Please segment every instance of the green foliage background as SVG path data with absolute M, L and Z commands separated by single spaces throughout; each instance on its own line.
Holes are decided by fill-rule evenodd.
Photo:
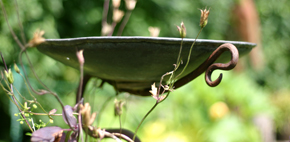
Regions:
M 289 45 L 290 21 L 290 1 L 284 0 L 277 1 L 273 0 L 255 0 L 261 22 L 262 42 L 266 63 L 264 71 L 256 72 L 249 68 L 241 74 L 236 74 L 232 72 L 224 72 L 224 79 L 219 87 L 211 88 L 206 85 L 202 76 L 184 87 L 176 91 L 152 113 L 142 126 L 139 136 L 145 141 L 163 141 L 167 140 L 184 141 L 237 142 L 241 141 L 246 142 L 261 141 L 259 134 L 252 123 L 252 119 L 256 114 L 265 113 L 275 119 L 282 115 L 276 115 L 277 109 L 270 101 L 275 93 L 285 89 L 289 95 L 290 67 L 290 49 Z M 227 1 L 205 0 L 201 1 L 183 0 L 139 0 L 123 33 L 124 36 L 149 36 L 148 26 L 161 27 L 160 37 L 179 37 L 176 27 L 183 20 L 186 26 L 188 38 L 194 38 L 199 30 L 199 23 L 200 13 L 199 8 L 210 7 L 211 12 L 209 18 L 209 22 L 199 37 L 205 39 L 235 40 L 227 33 L 232 33 L 231 11 L 236 1 Z M 45 38 L 67 38 L 89 36 L 100 36 L 103 5 L 103 0 L 27 0 L 18 2 L 19 12 L 27 39 L 31 38 L 36 29 L 45 30 Z M 61 96 L 63 101 L 69 105 L 73 105 L 79 75 L 78 71 L 55 61 L 43 55 L 35 49 L 29 49 L 28 52 L 37 73 L 46 84 Z M 127 109 L 124 117 L 125 127 L 129 129 L 134 130 L 141 119 L 154 103 L 154 99 L 148 98 L 123 95 L 119 98 L 127 100 Z M 18 61 L 18 54 L 20 49 L 13 40 L 5 22 L 3 14 L 0 15 L 0 50 L 9 66 Z M 0 136 L 0 140 L 7 141 L 12 140 L 8 134 L 11 133 L 8 123 L 19 123 L 12 121 L 10 114 L 18 112 L 9 108 L 9 101 L 2 91 L 1 95 L 1 106 L 3 117 L 1 127 L 3 127 Z M 95 100 L 90 102 L 94 104 L 94 111 L 98 111 L 106 99 L 115 94 L 112 87 L 105 85 L 104 89 L 95 91 L 90 86 L 87 92 L 86 100 Z M 118 127 L 118 119 L 113 117 L 113 98 L 100 116 L 99 127 Z M 216 120 L 211 119 L 208 112 L 211 105 L 219 101 L 226 102 L 231 112 L 222 119 Z M 8 16 L 8 20 L 16 33 L 20 36 L 20 30 L 17 19 L 14 0 L 3 0 Z M 38 100 L 48 109 L 57 108 L 59 114 L 61 111 L 60 106 L 52 96 L 40 96 Z M 61 118 L 56 117 L 53 125 L 59 125 L 66 127 Z M 18 82 L 19 91 L 27 92 L 20 78 Z M 30 76 L 34 86 L 38 85 L 31 74 Z M 48 121 L 47 117 L 39 117 L 35 119 Z M 125 7 L 122 0 L 121 9 Z M 94 81 L 90 81 L 93 87 Z M 113 15 L 109 11 L 109 16 Z

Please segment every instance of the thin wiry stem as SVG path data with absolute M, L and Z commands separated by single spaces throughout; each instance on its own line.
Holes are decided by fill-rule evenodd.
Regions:
M 28 122 L 25 116 L 23 111 L 21 109 L 17 103 L 17 102 L 20 104 L 18 100 L 15 98 L 13 90 L 13 84 L 11 83 L 8 85 L 9 87 L 10 92 L 9 92 L 11 95 L 13 99 L 14 103 L 17 107 L 19 111 L 20 112 L 22 117 L 24 118 L 26 123 L 30 129 L 32 133 L 33 131 L 33 130 L 29 123 Z M 8 73 L 8 69 L 5 61 L 3 56 L 1 52 L 0 53 L 1 57 L 5 67 L 5 69 Z M 1 2 L 2 4 L 2 1 Z
M 175 69 L 177 69 L 180 62 L 181 55 L 183 43 L 183 39 L 182 37 L 181 42 L 180 48 L 178 56 L 176 63 L 176 65 Z
M 42 106 L 32 94 L 30 90 L 26 80 L 24 76 L 20 73 L 19 74 L 22 78 L 23 79 L 27 89 L 28 89 L 28 91 L 29 95 L 33 98 L 33 102 L 37 104 L 41 109 L 42 111 L 46 113 L 49 118 L 52 119 L 52 118 L 49 113 L 45 111 L 45 110 Z M 18 94 L 20 94 L 19 92 Z
M 105 0 L 104 2 L 103 11 L 102 24 L 102 29 L 104 27 L 107 22 L 107 17 L 109 9 L 109 6 L 110 0 Z
M 79 128 L 79 133 L 78 138 L 80 136 L 82 142 L 84 142 L 83 136 L 82 125 L 82 117 L 80 111 L 79 113 L 78 118 L 79 124 L 78 122 Z
M 79 91 L 77 96 L 82 96 L 82 90 L 84 89 L 83 86 L 83 80 L 84 76 L 83 69 L 84 63 L 82 63 L 84 62 L 80 63 L 80 80 L 79 87 Z M 79 114 L 78 118 L 79 122 L 79 127 L 80 135 L 78 136 L 81 136 L 81 140 L 82 142 L 84 141 L 83 137 L 82 124 L 82 117 L 80 113 L 80 112 L 79 110 Z M 77 51 L 77 53 L 78 55 L 78 52 L 82 52 L 81 51 Z M 81 98 L 78 98 L 78 100 L 81 100 Z M 79 60 L 81 60 L 80 58 Z
M 175 79 L 176 79 L 184 72 L 188 65 L 190 60 L 191 54 L 193 47 L 196 42 L 197 39 L 201 32 L 203 28 L 202 27 L 199 31 L 199 32 L 196 37 L 190 48 L 189 55 L 188 53 L 188 58 L 186 64 L 181 73 L 176 76 Z
M 22 55 L 24 51 L 25 53 L 25 50 L 22 50 L 19 54 L 19 61 L 25 77 L 25 81 L 26 80 L 29 87 L 33 92 L 39 95 L 41 94 L 35 90 L 31 85 L 29 80 L 25 69 L 22 61 Z M 31 68 L 31 65 L 30 66 Z
M 182 49 L 183 43 L 183 39 L 182 37 L 181 42 L 180 48 L 178 56 L 175 66 L 175 67 L 169 79 L 169 88 L 173 88 L 174 83 L 175 81 L 175 77 L 174 79 L 175 72 L 179 67 L 181 63 L 181 58 L 180 60 L 181 56 Z M 167 95 L 166 98 L 168 97 Z
M 26 52 L 24 51 L 26 50 L 22 50 L 19 55 L 19 57 L 20 63 L 24 73 L 24 75 L 30 88 L 34 93 L 42 95 L 43 94 L 41 94 L 35 90 L 33 88 L 30 83 L 29 78 L 28 80 L 27 74 L 23 65 L 22 60 L 22 53 L 25 52 L 26 54 L 26 56 L 29 62 L 29 64 L 34 74 L 34 75 L 44 88 L 45 87 L 48 91 L 48 93 L 52 94 L 57 100 L 60 104 L 62 108 L 65 113 L 66 114 L 66 109 L 65 111 L 64 106 L 61 100 L 57 94 L 49 90 L 49 89 L 46 85 L 42 83 L 40 79 L 39 79 L 37 75 L 34 71 L 33 67 Z M 74 130 L 71 126 L 69 121 L 68 120 L 67 116 L 65 115 L 64 116 L 65 119 L 68 123 L 69 127 L 73 130 Z
M 8 98 L 8 99 L 16 105 L 18 104 L 15 104 L 15 102 L 11 99 L 10 95 L 7 94 L 11 94 L 9 90 L 8 92 L 7 88 L 6 90 L 5 87 L 0 83 L 1 88 L 6 92 L 5 94 Z
M 80 81 L 79 85 L 78 94 L 77 96 L 81 97 L 82 95 L 82 90 L 84 89 L 83 86 L 83 80 L 84 78 L 83 73 L 84 75 L 83 70 L 83 64 L 81 64 L 80 67 Z M 78 98 L 78 100 L 81 100 L 81 98 Z
M 32 64 L 26 51 L 27 50 L 22 50 L 19 55 L 19 60 L 24 73 L 24 75 L 27 81 L 27 83 L 32 91 L 37 94 L 42 95 L 44 95 L 40 93 L 33 89 L 33 88 L 30 83 L 29 78 L 28 80 L 27 74 L 22 62 L 22 56 L 23 52 L 24 52 L 29 63 L 29 65 L 33 73 L 33 74 L 39 82 L 48 92 L 49 93 L 53 95 L 58 101 L 63 109 L 64 109 L 64 106 L 62 102 L 56 93 L 52 92 L 39 78 L 37 74 L 35 72 Z
M 15 1 L 15 5 L 17 14 L 18 23 L 20 28 L 22 41 L 23 45 L 26 45 L 26 39 L 24 33 L 22 22 L 21 22 L 19 14 L 19 10 L 17 0 L 13 0 Z
M 25 49 L 25 48 L 22 43 L 21 43 L 13 30 L 10 25 L 8 21 L 7 14 L 4 6 L 2 0 L 0 0 L 0 2 L 2 9 L 3 14 L 5 18 L 5 20 L 10 31 L 14 39 L 17 43 L 21 49 Z
M 48 115 L 47 113 L 37 113 L 29 111 L 26 112 L 28 113 L 32 113 L 30 114 L 42 116 Z M 49 115 L 54 116 L 62 116 L 62 114 L 49 114 Z M 78 113 L 71 113 L 74 115 L 78 115 Z
M 108 36 L 112 36 L 114 32 L 115 28 L 117 24 L 118 23 L 114 22 L 113 21 L 111 31 L 108 35 Z
M 132 10 L 128 10 L 130 11 L 127 11 L 123 20 L 122 21 L 121 25 L 119 27 L 117 34 L 117 36 L 121 36 L 124 29 L 127 23 L 128 22 L 132 12 Z
M 121 115 L 122 114 L 118 115 L 120 127 L 120 134 L 122 134 L 122 124 Z M 121 136 L 120 137 L 121 139 Z
M 158 102 L 157 100 L 156 102 L 152 108 L 147 112 L 145 116 L 144 116 L 139 124 L 136 129 L 133 137 L 133 142 L 135 140 L 138 130 L 143 122 L 147 117 L 156 107 L 159 103 Z
M 12 95 L 12 97 L 20 113 L 21 111 L 20 115 L 21 113 L 21 115 L 24 119 L 29 128 L 30 128 L 31 132 L 33 132 L 33 130 L 26 118 L 24 114 L 23 112 L 22 114 L 21 108 L 17 105 L 16 100 L 14 95 Z
M 160 81 L 157 93 L 158 98 L 160 96 L 160 92 L 162 84 L 162 82 L 165 76 L 172 74 L 174 72 L 168 72 L 163 75 L 162 76 L 160 80 Z

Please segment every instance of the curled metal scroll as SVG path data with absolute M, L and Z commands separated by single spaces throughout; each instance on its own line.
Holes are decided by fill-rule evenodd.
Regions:
M 216 60 L 224 51 L 229 50 L 231 53 L 231 61 L 225 64 L 221 63 L 215 63 L 209 66 L 206 71 L 205 76 L 206 83 L 210 86 L 213 87 L 217 86 L 221 81 L 222 79 L 222 73 L 220 74 L 218 78 L 214 81 L 211 80 L 211 75 L 214 70 L 218 69 L 225 70 L 229 70 L 233 69 L 236 65 L 238 61 L 239 57 L 239 55 L 238 51 L 234 45 L 227 43 L 222 45 L 218 47 L 218 49 L 214 51 L 208 59 Z
M 238 61 L 239 57 L 239 54 L 237 49 L 234 45 L 229 43 L 225 43 L 225 44 L 220 45 L 199 67 L 195 70 L 179 80 L 174 84 L 175 88 L 178 88 L 186 84 L 197 77 L 205 71 L 206 71 L 205 76 L 206 83 L 210 86 L 213 87 L 217 86 L 221 81 L 222 79 L 222 74 L 214 81 L 211 80 L 211 76 L 213 71 L 217 69 L 225 70 L 229 70 L 233 69 L 236 65 Z M 225 64 L 223 63 L 214 63 L 218 58 L 219 57 L 227 50 L 231 53 L 231 61 Z

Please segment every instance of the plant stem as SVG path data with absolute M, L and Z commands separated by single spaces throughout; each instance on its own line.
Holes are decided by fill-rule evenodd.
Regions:
M 133 137 L 133 141 L 134 141 L 139 128 L 140 128 L 141 125 L 146 118 L 156 107 L 159 103 L 158 102 L 157 100 L 156 103 L 154 105 L 147 113 L 143 118 L 139 124 L 136 129 Z
M 83 136 L 82 125 L 82 117 L 80 111 L 78 117 L 79 124 L 78 122 L 79 127 L 79 131 L 78 140 L 79 138 L 80 136 L 81 142 L 84 142 Z
M 103 8 L 103 12 L 102 23 L 102 27 L 104 27 L 104 25 L 105 25 L 107 21 L 107 17 L 108 13 L 110 0 L 105 0 Z
M 14 39 L 19 46 L 22 50 L 25 49 L 25 48 L 22 43 L 21 43 L 13 30 L 10 25 L 8 21 L 7 14 L 4 6 L 2 0 L 0 0 L 0 5 L 1 3 L 2 10 L 5 20 L 12 35 Z
M 193 47 L 196 42 L 197 39 L 201 32 L 203 28 L 202 27 L 199 31 L 199 32 L 196 37 L 190 48 L 190 50 L 188 56 L 187 62 L 181 73 L 177 75 L 174 79 L 176 79 L 184 72 L 188 65 L 190 60 L 191 54 Z
M 127 11 L 123 20 L 118 30 L 117 36 L 121 36 L 124 29 L 131 15 L 132 11 L 133 10 L 128 10 L 130 11 Z
M 112 36 L 114 32 L 115 28 L 117 24 L 118 23 L 114 22 L 112 24 L 111 32 L 106 36 Z
M 21 33 L 21 37 L 23 45 L 26 45 L 26 39 L 24 33 L 22 22 L 21 22 L 19 14 L 19 10 L 17 0 L 13 0 L 15 1 L 15 5 L 16 9 L 18 22 L 20 29 Z
M 21 109 L 17 103 L 19 101 L 15 98 L 13 90 L 13 84 L 10 84 L 8 85 L 10 89 L 9 88 L 10 92 L 9 93 L 11 94 L 15 105 L 16 105 L 18 109 L 21 114 L 21 115 L 25 120 L 26 123 L 29 127 L 32 133 L 33 131 L 33 130 L 29 123 L 28 122 L 25 116 L 23 111 L 21 111 Z M 9 72 L 8 71 L 8 69 L 6 63 L 2 54 L 2 52 L 0 52 L 1 57 L 4 65 L 5 67 L 5 71 Z M 2 1 L 0 0 L 1 2 L 2 5 Z
M 29 123 L 28 122 L 24 114 L 24 112 L 22 113 L 21 109 L 17 104 L 17 103 L 16 99 L 14 95 L 12 95 L 12 97 L 21 115 L 24 119 L 26 123 L 31 131 L 32 133 L 33 131 L 33 130 Z M 13 93 L 12 83 L 11 86 L 12 92 L 10 93 Z
M 176 63 L 176 69 L 177 69 L 180 61 L 180 57 L 181 55 L 183 42 L 183 38 L 182 37 L 181 42 L 180 48 L 178 56 Z
M 119 119 L 120 129 L 120 134 L 122 134 L 122 126 L 121 115 L 122 114 L 118 115 Z M 121 136 L 118 137 L 121 139 Z
M 83 77 L 84 79 L 83 74 L 84 74 L 83 71 L 83 64 L 80 64 L 80 79 L 79 88 L 78 92 L 79 90 L 77 97 L 78 95 L 78 99 L 76 100 L 80 101 L 82 96 L 83 96 L 82 92 L 83 88 Z M 78 103 L 77 101 L 76 103 Z

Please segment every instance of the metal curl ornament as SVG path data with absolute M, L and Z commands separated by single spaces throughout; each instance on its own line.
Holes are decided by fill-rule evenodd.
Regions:
M 214 70 L 218 69 L 225 70 L 229 70 L 233 69 L 236 65 L 238 61 L 239 57 L 239 54 L 237 48 L 233 45 L 229 43 L 227 43 L 218 47 L 211 55 L 208 59 L 209 60 L 215 60 L 224 52 L 228 50 L 230 51 L 231 55 L 231 61 L 225 64 L 223 63 L 215 63 L 209 66 L 206 71 L 205 76 L 206 83 L 210 86 L 213 87 L 218 86 L 222 79 L 222 73 L 220 74 L 218 78 L 214 81 L 211 80 L 211 75 Z
M 211 75 L 214 70 L 218 69 L 225 70 L 229 70 L 233 69 L 236 65 L 238 61 L 239 57 L 239 53 L 237 49 L 234 45 L 229 43 L 226 43 L 221 45 L 202 63 L 202 64 L 193 71 L 176 82 L 175 81 L 174 87 L 175 85 L 175 89 L 180 87 L 184 85 L 193 80 L 204 72 L 206 71 L 205 76 L 206 83 L 210 86 L 213 87 L 217 86 L 221 81 L 222 79 L 222 74 L 214 81 L 211 80 Z M 223 63 L 214 63 L 218 58 L 219 57 L 227 50 L 231 53 L 231 61 L 225 64 Z

